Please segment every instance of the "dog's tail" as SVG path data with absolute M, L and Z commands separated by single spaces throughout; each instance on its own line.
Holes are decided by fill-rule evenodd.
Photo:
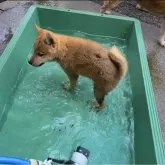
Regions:
M 113 61 L 113 62 L 117 68 L 119 72 L 118 76 L 119 76 L 120 79 L 125 76 L 128 70 L 128 63 L 126 59 L 118 49 L 114 46 L 110 49 L 108 56 L 109 55 L 110 60 Z

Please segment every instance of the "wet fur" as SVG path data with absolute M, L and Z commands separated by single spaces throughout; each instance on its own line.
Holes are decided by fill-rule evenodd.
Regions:
M 165 0 L 137 0 L 137 5 L 136 7 L 141 10 L 149 11 L 155 13 L 160 14 L 164 16 L 164 20 L 162 22 L 161 32 L 159 41 L 160 45 L 165 47 Z M 109 10 L 109 11 L 117 6 L 121 1 L 122 0 L 103 0 L 102 2 L 101 13 L 106 13 L 107 10 Z
M 40 28 L 36 26 L 38 33 L 34 45 L 34 53 L 29 61 L 30 64 L 34 66 L 39 66 L 44 63 L 50 61 L 55 61 L 59 63 L 68 77 L 70 81 L 70 85 L 66 86 L 67 90 L 71 90 L 76 86 L 79 75 L 87 77 L 93 80 L 94 84 L 94 95 L 96 99 L 98 108 L 102 108 L 104 104 L 104 98 L 119 82 L 126 74 L 128 68 L 126 59 L 122 55 L 120 51 L 115 47 L 108 49 L 104 47 L 100 44 L 94 41 L 81 38 L 62 35 Z

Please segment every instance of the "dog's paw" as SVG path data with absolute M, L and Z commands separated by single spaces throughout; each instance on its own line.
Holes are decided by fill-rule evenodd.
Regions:
M 109 10 L 107 10 L 103 13 L 106 14 L 111 14 L 111 11 Z
M 141 10 L 141 8 L 142 8 L 140 4 L 137 4 L 136 7 L 137 9 Z
M 137 4 L 136 7 L 138 10 L 145 11 L 147 12 L 148 10 L 144 8 L 139 4 Z
M 88 101 L 88 103 L 90 110 L 92 110 L 98 112 L 102 110 L 104 107 L 105 109 L 105 104 L 103 104 L 101 105 L 97 103 L 97 101 Z
M 111 11 L 109 10 L 100 9 L 100 13 L 103 14 L 111 14 Z
M 164 47 L 165 47 L 165 41 L 164 37 L 161 37 L 159 41 L 160 45 Z
M 70 83 L 63 83 L 63 88 L 64 90 L 69 91 L 72 89 Z

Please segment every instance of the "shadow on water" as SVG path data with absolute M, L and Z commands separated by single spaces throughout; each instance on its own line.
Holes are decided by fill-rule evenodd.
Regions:
M 0 133 L 1 131 L 2 130 L 5 123 L 6 123 L 9 111 L 11 108 L 13 104 L 13 101 L 15 97 L 17 89 L 18 89 L 19 85 L 23 80 L 26 72 L 27 70 L 24 68 L 22 68 L 22 69 L 18 75 L 18 79 L 15 85 L 11 90 L 9 96 L 8 100 L 7 98 L 7 103 L 3 106 L 2 111 L 2 113 L 0 117 Z
M 14 94 L 13 97 L 12 97 L 8 99 L 8 103 L 4 105 L 3 109 L 2 112 L 3 110 L 0 120 L 0 133 L 1 131 L 2 130 L 4 125 L 7 120 L 8 113 L 11 108 L 12 104 L 13 104 Z

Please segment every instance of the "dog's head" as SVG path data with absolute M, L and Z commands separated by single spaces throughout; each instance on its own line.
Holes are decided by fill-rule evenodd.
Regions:
M 33 54 L 28 62 L 33 66 L 35 66 L 35 67 L 43 65 L 45 62 L 52 61 L 55 59 L 56 51 L 56 42 L 54 38 L 53 37 L 52 33 L 39 27 L 36 24 L 35 27 L 38 33 L 33 46 L 34 49 Z

